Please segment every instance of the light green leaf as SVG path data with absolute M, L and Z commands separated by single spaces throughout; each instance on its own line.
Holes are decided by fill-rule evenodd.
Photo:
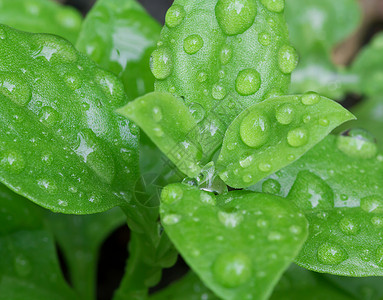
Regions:
M 98 0 L 86 17 L 77 43 L 77 48 L 81 51 L 88 54 L 92 59 L 103 67 L 117 75 L 122 81 L 125 87 L 125 91 L 130 99 L 134 99 L 154 89 L 154 78 L 150 71 L 149 64 L 149 58 L 159 38 L 160 30 L 160 25 L 152 18 L 147 14 L 143 7 L 134 0 Z
M 13 27 L 20 30 L 37 33 L 45 33 L 56 34 L 65 38 L 75 44 L 81 26 L 82 20 L 81 14 L 73 8 L 68 6 L 63 6 L 52 0 L 11 0 L 0 0 L 0 23 Z
M 201 147 L 197 141 L 197 131 L 196 133 L 197 124 L 192 115 L 181 100 L 168 93 L 154 92 L 141 97 L 130 103 L 118 111 L 120 113 L 137 123 L 143 130 L 153 141 L 157 146 L 180 170 L 189 176 L 194 177 L 198 175 L 201 168 L 199 162 L 202 156 Z
M 302 214 L 293 206 L 285 200 L 271 195 L 245 192 L 232 192 L 216 197 L 214 195 L 183 184 L 174 184 L 166 186 L 161 195 L 161 220 L 166 232 L 190 267 L 194 270 L 207 286 L 223 299 L 267 299 L 279 278 L 299 251 L 306 237 L 307 231 L 307 223 Z
M 354 118 L 352 114 L 333 101 L 310 92 L 302 96 L 286 96 L 269 99 L 261 103 L 252 106 L 240 114 L 227 130 L 220 155 L 217 162 L 217 167 L 223 180 L 230 186 L 237 188 L 250 186 L 269 175 L 296 160 L 328 134 L 336 127 L 344 122 Z
M 5 186 L 0 184 L 0 271 L 0 300 L 42 300 L 55 299 L 62 300 L 79 299 L 66 283 L 61 273 L 52 235 L 43 226 L 42 209 L 10 191 Z
M 2 59 L 0 66 L 0 102 L 2 108 L 0 112 L 0 180 L 10 188 L 42 206 L 58 212 L 81 214 L 100 212 L 118 205 L 126 204 L 131 196 L 131 189 L 137 179 L 138 167 L 138 128 L 132 123 L 117 115 L 114 110 L 127 102 L 122 85 L 113 75 L 96 67 L 88 58 L 77 52 L 71 44 L 63 39 L 53 35 L 31 34 L 17 31 L 2 25 L 0 29 L 5 36 L 0 45 Z
M 310 231 L 309 236 L 301 252 L 296 261 L 299 265 L 311 270 L 345 276 L 383 276 L 381 233 L 383 226 L 383 189 L 382 185 L 383 177 L 383 156 L 377 153 L 377 148 L 370 136 L 362 131 L 358 130 L 351 130 L 348 136 L 329 136 L 295 163 L 283 169 L 258 184 L 251 189 L 284 196 L 288 195 L 288 199 L 303 209 L 310 224 Z

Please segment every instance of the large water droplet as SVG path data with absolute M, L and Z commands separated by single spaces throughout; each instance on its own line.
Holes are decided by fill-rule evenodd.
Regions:
M 227 93 L 225 88 L 218 84 L 215 84 L 212 89 L 212 94 L 213 98 L 217 100 L 221 100 L 225 97 Z
M 252 261 L 246 254 L 238 252 L 239 253 L 224 253 L 218 256 L 213 265 L 213 271 L 214 279 L 220 284 L 225 287 L 230 288 L 234 288 L 239 286 L 247 282 L 251 278 L 252 274 Z
M 23 255 L 17 255 L 15 258 L 14 263 L 14 267 L 16 272 L 19 276 L 24 277 L 30 274 L 32 270 L 32 267 L 30 261 Z
M 200 35 L 196 34 L 192 35 L 191 35 L 184 39 L 184 43 L 183 44 L 184 50 L 187 54 L 191 55 L 196 53 L 203 47 L 204 43 L 204 42 Z
M 238 226 L 242 221 L 243 220 L 243 216 L 241 213 L 237 212 L 230 212 L 220 211 L 218 214 L 218 218 L 219 220 L 225 227 L 230 228 L 234 228 Z
M 370 133 L 362 129 L 355 128 L 345 132 L 337 138 L 337 148 L 350 157 L 367 159 L 375 157 L 378 151 L 378 146 L 377 148 L 375 137 Z
M 268 179 L 264 181 L 262 185 L 262 192 L 265 193 L 276 195 L 279 194 L 281 187 L 280 183 L 277 180 L 273 179 Z
M 347 235 L 354 235 L 358 233 L 359 231 L 359 224 L 355 222 L 351 219 L 347 217 L 345 217 L 340 220 L 339 225 L 342 232 Z
M 361 209 L 369 213 L 382 213 L 383 211 L 383 199 L 381 196 L 377 195 L 371 195 L 373 196 L 368 196 L 361 199 L 360 204 Z
M 288 132 L 287 139 L 289 145 L 293 147 L 300 147 L 305 145 L 308 143 L 309 135 L 308 131 L 304 128 L 298 128 L 291 130 Z
M 329 265 L 334 265 L 338 264 L 342 262 L 348 258 L 348 256 L 344 249 L 342 248 L 338 245 L 334 243 L 325 243 L 319 246 L 317 256 L 319 261 L 324 264 Z
M 215 10 L 216 17 L 219 25 L 226 35 L 236 35 L 244 32 L 251 27 L 254 22 L 257 11 L 256 1 L 252 0 L 218 0 Z
M 307 92 L 302 96 L 301 100 L 304 105 L 313 105 L 319 103 L 319 102 L 321 99 L 320 95 L 315 92 Z
M 261 85 L 261 80 L 260 75 L 256 70 L 252 69 L 246 69 L 241 71 L 240 71 L 236 79 L 236 90 L 241 96 L 251 95 L 257 92 L 259 89 Z
M 168 27 L 172 28 L 177 26 L 181 23 L 184 18 L 186 14 L 185 10 L 184 10 L 183 6 L 176 4 L 175 4 L 171 6 L 167 12 L 165 18 L 165 22 Z
M 278 13 L 283 11 L 285 6 L 285 0 L 261 0 L 261 3 L 269 10 L 273 12 L 277 12 Z
M 40 110 L 39 117 L 39 121 L 43 123 L 44 125 L 48 126 L 52 126 L 56 124 L 60 119 L 60 115 L 59 114 L 56 110 L 49 106 L 45 106 Z
M 279 51 L 278 55 L 278 59 L 279 67 L 282 73 L 286 74 L 290 74 L 296 67 L 298 63 L 298 56 L 296 50 L 292 47 L 287 45 L 283 45 Z
M 189 111 L 190 111 L 194 118 L 197 123 L 201 122 L 203 120 L 205 116 L 205 111 L 203 107 L 198 103 L 191 103 L 189 107 Z
M 156 79 L 162 80 L 167 78 L 171 74 L 172 70 L 172 65 L 171 54 L 168 48 L 159 48 L 154 51 L 151 56 L 150 61 L 150 67 L 152 72 Z
M 31 48 L 32 54 L 31 53 L 32 58 L 37 59 L 41 59 L 50 62 L 66 62 L 71 63 L 76 62 L 78 57 L 77 52 L 73 45 L 69 42 L 63 38 L 58 36 L 52 35 L 37 34 L 32 36 L 32 39 L 34 43 Z
M 161 194 L 161 198 L 162 202 L 168 204 L 172 204 L 182 199 L 183 195 L 183 191 L 181 187 L 176 185 L 169 185 L 164 187 Z
M 232 50 L 230 46 L 228 45 L 224 45 L 221 50 L 220 55 L 220 59 L 222 64 L 224 65 L 228 64 L 232 57 Z
M 279 123 L 284 125 L 288 125 L 289 124 L 293 121 L 294 117 L 294 111 L 295 113 L 293 106 L 290 104 L 284 104 L 277 108 L 276 113 L 276 118 Z
M 22 154 L 17 151 L 7 150 L 3 152 L 0 152 L 0 164 L 4 169 L 13 174 L 18 174 L 25 169 L 25 161 Z
M 30 101 L 32 96 L 31 90 L 27 82 L 18 75 L 14 73 L 4 73 L 0 75 L 0 92 L 7 97 L 9 97 L 14 103 L 18 105 L 23 106 L 27 105 Z
M 245 144 L 251 147 L 256 148 L 260 147 L 260 146 L 264 145 L 269 137 L 270 125 L 269 119 L 264 115 L 256 111 L 253 111 L 246 116 L 242 122 L 240 126 L 240 134 L 241 138 Z

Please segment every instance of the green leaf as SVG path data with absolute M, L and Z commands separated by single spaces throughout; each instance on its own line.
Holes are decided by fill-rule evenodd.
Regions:
M 340 0 L 336 1 L 328 0 L 319 1 L 315 0 L 289 0 L 286 6 L 286 18 L 288 25 L 292 43 L 296 48 L 301 58 L 301 60 L 296 70 L 292 75 L 292 82 L 291 91 L 294 93 L 302 93 L 310 90 L 315 91 L 328 97 L 339 99 L 343 96 L 345 88 L 355 84 L 359 82 L 358 77 L 345 71 L 342 67 L 335 66 L 332 60 L 332 52 L 336 45 L 344 40 L 352 34 L 361 23 L 361 10 L 357 0 Z
M 129 103 L 118 112 L 129 118 L 138 124 L 164 154 L 184 173 L 191 177 L 197 176 L 201 168 L 199 162 L 202 156 L 200 146 L 197 141 L 197 134 L 196 130 L 197 124 L 193 117 L 181 100 L 168 93 L 154 92 L 139 98 L 134 101 Z
M 154 89 L 154 78 L 150 71 L 149 64 L 149 58 L 159 38 L 160 30 L 160 25 L 151 17 L 146 12 L 143 7 L 134 0 L 98 0 L 86 17 L 77 43 L 77 48 L 81 51 L 88 54 L 92 59 L 103 67 L 117 75 L 123 81 L 129 99 L 134 99 Z
M 42 206 L 58 212 L 81 214 L 93 213 L 107 210 L 118 205 L 126 204 L 131 196 L 130 191 L 136 180 L 138 171 L 138 128 L 132 123 L 114 113 L 114 110 L 127 102 L 122 85 L 113 75 L 96 67 L 88 58 L 77 52 L 71 44 L 63 39 L 53 35 L 31 34 L 17 31 L 2 25 L 0 30 L 6 35 L 0 46 L 1 54 L 5 59 L 0 62 L 0 100 L 2 108 L 0 112 L 0 180 L 10 188 Z
M 11 0 L 0 0 L 0 23 L 22 30 L 37 33 L 49 33 L 58 35 L 63 37 L 74 43 L 75 43 L 81 27 L 82 17 L 78 11 L 68 6 L 63 6 L 51 0 Z M 1 31 L 0 36 L 3 36 Z
M 377 153 L 377 148 L 370 136 L 362 131 L 358 130 L 351 130 L 348 136 L 330 136 L 312 149 L 298 161 L 274 174 L 251 189 L 284 196 L 288 195 L 288 199 L 303 209 L 310 224 L 310 231 L 309 236 L 300 254 L 296 260 L 298 264 L 310 270 L 345 276 L 379 276 L 383 275 L 381 232 L 383 224 L 383 188 L 381 183 L 383 179 L 383 156 Z
M 240 114 L 227 130 L 217 165 L 221 177 L 230 187 L 241 188 L 253 185 L 260 180 L 296 160 L 339 125 L 344 122 L 355 118 L 350 113 L 335 102 L 311 92 L 301 96 L 286 96 L 269 99 L 261 103 L 252 106 Z
M 383 34 L 381 33 L 376 36 L 359 54 L 356 58 L 351 67 L 351 72 L 359 76 L 360 78 L 360 84 L 353 87 L 353 90 L 357 92 L 366 94 L 370 96 L 375 96 L 381 94 L 383 91 L 383 84 L 382 86 L 383 74 L 382 70 L 383 64 L 383 59 L 381 54 L 383 49 Z
M 290 46 L 285 20 L 283 15 L 284 1 L 280 1 L 276 4 L 271 4 L 272 1 L 257 1 L 241 0 L 236 2 L 240 8 L 235 8 L 229 0 L 204 1 L 196 0 L 176 0 L 166 15 L 166 25 L 163 29 L 158 47 L 152 54 L 151 68 L 156 80 L 155 91 L 169 92 L 183 98 L 198 123 L 200 128 L 199 138 L 207 160 L 221 144 L 224 133 L 231 122 L 242 110 L 265 99 L 270 95 L 286 93 L 290 79 L 290 74 L 296 66 L 298 58 L 294 49 Z
M 49 226 L 53 233 L 65 257 L 69 270 L 72 285 L 81 297 L 81 299 L 94 299 L 96 290 L 98 256 L 102 244 L 109 235 L 117 228 L 126 222 L 126 217 L 119 208 L 115 208 L 103 213 L 84 216 L 80 216 L 56 214 L 51 213 L 46 216 Z
M 60 300 L 79 299 L 77 296 L 69 287 L 62 276 L 52 236 L 44 227 L 41 209 L 28 201 L 8 190 L 5 186 L 0 184 L 0 254 L 1 258 L 0 263 L 0 300 L 26 300 L 58 299 Z
M 306 237 L 307 231 L 307 222 L 301 213 L 284 199 L 270 195 L 238 191 L 229 193 L 216 197 L 214 195 L 183 184 L 168 185 L 162 192 L 160 213 L 163 226 L 176 247 L 190 266 L 210 289 L 224 299 L 267 299 L 277 281 L 283 272 L 298 253 Z

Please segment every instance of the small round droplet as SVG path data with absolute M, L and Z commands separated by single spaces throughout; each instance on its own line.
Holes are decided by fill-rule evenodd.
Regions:
M 276 195 L 279 194 L 280 190 L 281 190 L 281 186 L 279 182 L 277 180 L 273 179 L 268 179 L 264 181 L 262 185 L 262 192 L 265 193 Z
M 203 107 L 198 103 L 193 103 L 189 105 L 189 110 L 197 123 L 201 122 L 204 119 L 205 115 L 205 111 Z
M 247 174 L 242 177 L 242 178 L 245 183 L 250 183 L 252 181 L 253 177 L 251 174 Z
M 162 47 L 164 48 L 155 49 L 151 56 L 150 61 L 150 67 L 153 74 L 156 79 L 162 80 L 167 78 L 171 74 L 172 70 L 172 63 L 170 51 L 166 48 Z
M 32 270 L 32 267 L 30 261 L 23 255 L 17 255 L 15 258 L 14 263 L 14 267 L 16 272 L 19 276 L 24 277 L 30 274 Z
M 276 12 L 278 13 L 283 11 L 285 6 L 285 0 L 261 0 L 261 2 L 268 10 L 272 12 Z
M 258 167 L 261 172 L 270 172 L 272 168 L 272 167 L 269 163 L 263 162 L 261 163 L 260 163 Z
M 39 179 L 37 182 L 38 186 L 42 189 L 48 192 L 48 193 L 52 193 L 56 191 L 57 189 L 57 185 L 52 181 L 48 179 Z
M 371 195 L 373 196 L 368 196 L 361 199 L 360 204 L 361 209 L 369 213 L 382 213 L 383 211 L 383 199 L 381 196 L 377 195 Z
M 13 174 L 18 174 L 25 169 L 25 161 L 22 154 L 17 151 L 7 150 L 3 152 L 0 152 L 0 164 L 4 169 Z
M 302 128 L 298 128 L 296 129 L 290 130 L 288 133 L 287 140 L 289 145 L 293 147 L 300 147 L 305 145 L 308 143 L 308 139 L 309 135 L 306 129 Z
M 214 279 L 220 284 L 225 287 L 230 288 L 234 288 L 239 286 L 247 282 L 251 278 L 252 274 L 252 261 L 246 254 L 238 252 L 239 253 L 224 253 L 218 256 L 213 265 L 213 271 Z
M 287 45 L 283 45 L 279 51 L 278 55 L 278 59 L 279 67 L 282 73 L 287 74 L 289 74 L 293 72 L 293 71 L 296 67 L 298 63 L 298 56 L 296 50 L 292 47 Z
M 259 34 L 258 39 L 259 43 L 264 46 L 268 46 L 271 42 L 271 38 L 269 34 L 265 32 Z
M 181 218 L 181 216 L 174 214 L 167 214 L 169 215 L 165 215 L 162 219 L 162 222 L 167 225 L 174 225 L 180 222 Z
M 240 34 L 244 32 L 251 27 L 254 22 L 257 11 L 256 1 L 252 0 L 218 0 L 217 4 L 215 8 L 215 14 L 219 25 L 226 35 L 235 35 Z
M 305 124 L 309 123 L 311 120 L 311 115 L 307 114 L 303 116 L 303 119 L 302 119 Z
M 294 117 L 294 111 L 295 113 L 293 106 L 290 104 L 285 104 L 278 107 L 278 109 L 276 111 L 276 118 L 279 123 L 284 125 L 288 125 L 289 124 L 293 121 Z
M 39 117 L 39 121 L 45 125 L 50 127 L 51 126 L 55 125 L 60 119 L 60 115 L 59 114 L 56 110 L 49 106 L 45 106 L 40 110 Z
M 320 262 L 326 265 L 335 265 L 340 263 L 347 259 L 348 257 L 347 253 L 338 245 L 333 243 L 325 243 L 319 246 L 317 255 Z
M 184 50 L 187 54 L 191 55 L 196 53 L 202 48 L 204 44 L 203 40 L 200 35 L 196 34 L 192 35 L 191 35 L 184 39 L 184 43 L 183 44 Z
M 243 215 L 237 212 L 228 212 L 220 211 L 218 214 L 218 218 L 219 220 L 225 227 L 230 228 L 234 228 L 238 226 L 242 221 L 243 219 Z
M 172 28 L 178 26 L 183 20 L 186 14 L 185 10 L 184 9 L 181 5 L 175 4 L 168 9 L 168 10 L 165 17 L 165 23 L 168 27 Z
M 202 83 L 203 81 L 204 83 L 207 79 L 207 74 L 204 72 L 202 72 L 198 74 L 198 76 L 197 80 Z
M 247 69 L 240 71 L 236 79 L 236 90 L 240 95 L 244 96 L 251 95 L 257 92 L 259 89 L 261 85 L 261 80 L 260 75 L 256 70 L 252 69 Z
M 228 64 L 232 57 L 232 50 L 230 46 L 228 45 L 224 45 L 221 50 L 220 54 L 220 58 L 222 65 L 224 65 Z
M 356 235 L 359 231 L 359 225 L 351 219 L 347 217 L 345 217 L 340 220 L 339 225 L 342 232 L 347 235 Z
M 321 99 L 320 95 L 315 92 L 307 92 L 302 96 L 301 100 L 303 104 L 309 106 L 319 103 Z
M 246 116 L 242 122 L 240 126 L 240 136 L 244 143 L 250 147 L 254 148 L 258 148 L 265 144 L 269 136 L 270 132 L 270 123 L 268 118 L 264 115 L 256 111 L 253 111 Z
M 225 88 L 220 85 L 216 84 L 215 84 L 212 89 L 212 94 L 213 98 L 217 100 L 221 100 L 225 97 L 227 93 Z
M 351 157 L 358 158 L 367 159 L 375 157 L 378 151 L 378 148 L 374 136 L 369 132 L 362 129 L 355 128 L 345 132 L 337 138 L 337 148 L 347 155 Z
M 20 106 L 26 106 L 30 102 L 32 95 L 31 90 L 27 82 L 18 75 L 14 73 L 5 73 L 0 75 L 0 93 L 11 99 L 11 101 Z
M 153 120 L 156 122 L 160 122 L 162 119 L 162 112 L 160 108 L 156 106 L 156 107 L 153 108 L 152 112 Z
M 318 122 L 320 126 L 326 127 L 329 126 L 330 123 L 328 119 L 326 118 L 320 118 Z

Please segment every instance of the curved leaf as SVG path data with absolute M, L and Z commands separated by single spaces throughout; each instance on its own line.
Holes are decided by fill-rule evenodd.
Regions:
M 237 188 L 241 188 L 249 186 L 296 160 L 328 134 L 337 126 L 346 121 L 353 119 L 353 115 L 335 102 L 314 93 L 308 93 L 302 96 L 286 96 L 269 99 L 261 103 L 252 106 L 239 115 L 227 130 L 220 155 L 217 162 L 217 167 L 223 180 L 230 186 Z
M 158 47 L 152 54 L 151 68 L 156 80 L 155 90 L 172 93 L 177 96 L 184 98 L 200 127 L 200 141 L 207 159 L 221 144 L 223 135 L 231 121 L 244 109 L 272 95 L 287 92 L 290 76 L 298 61 L 295 50 L 289 44 L 287 30 L 283 13 L 284 1 L 280 1 L 274 6 L 268 1 L 254 1 L 242 0 L 234 2 L 228 0 L 210 1 L 194 0 L 190 1 L 176 0 L 166 15 L 166 25 L 162 31 Z
M 1 257 L 0 264 L 0 300 L 23 300 L 28 299 L 32 300 L 51 299 L 67 300 L 72 299 L 79 299 L 66 283 L 61 272 L 52 236 L 44 227 L 41 209 L 28 201 L 8 190 L 5 186 L 0 184 L 0 253 Z
M 56 36 L 20 32 L 5 26 L 0 26 L 6 37 L 0 44 L 1 54 L 8 59 L 0 61 L 0 100 L 2 108 L 0 112 L 0 180 L 15 191 L 23 195 L 42 206 L 58 212 L 82 214 L 99 212 L 129 202 L 131 189 L 136 180 L 138 171 L 138 127 L 113 112 L 127 101 L 122 85 L 114 76 L 98 68 L 87 58 L 76 51 L 70 43 Z
M 194 177 L 198 175 L 201 168 L 199 162 L 202 156 L 201 151 L 201 147 L 197 141 L 197 134 L 196 130 L 197 124 L 193 117 L 181 100 L 168 93 L 152 92 L 129 103 L 118 111 L 138 124 L 144 131 L 154 142 L 158 147 L 179 169 L 190 177 Z
M 60 35 L 73 43 L 75 43 L 81 27 L 82 17 L 78 11 L 68 6 L 63 6 L 51 0 L 11 0 L 0 0 L 0 23 L 25 31 L 37 33 L 47 33 Z
M 383 176 L 383 156 L 377 153 L 377 146 L 365 140 L 362 135 L 358 134 L 353 137 L 341 136 L 330 136 L 316 146 L 298 161 L 274 174 L 267 179 L 257 184 L 253 189 L 266 191 L 283 196 L 288 195 L 288 199 L 303 209 L 310 224 L 310 231 L 309 236 L 296 262 L 300 265 L 311 270 L 345 276 L 381 276 L 383 272 L 382 257 L 381 230 L 383 223 L 383 188 L 382 184 Z
M 171 240 L 191 267 L 199 276 L 207 286 L 223 299 L 267 299 L 277 281 L 294 257 L 298 254 L 307 234 L 307 223 L 302 214 L 285 200 L 271 195 L 245 192 L 232 192 L 216 197 L 214 195 L 183 184 L 173 184 L 168 186 L 162 191 L 160 212 L 162 223 Z
M 154 90 L 154 78 L 149 69 L 149 58 L 159 38 L 160 30 L 160 25 L 146 13 L 143 7 L 134 0 L 98 0 L 87 15 L 83 24 L 81 32 L 77 42 L 77 48 L 81 51 L 88 54 L 92 59 L 103 67 L 117 75 L 123 81 L 129 99 L 133 99 L 146 93 Z

